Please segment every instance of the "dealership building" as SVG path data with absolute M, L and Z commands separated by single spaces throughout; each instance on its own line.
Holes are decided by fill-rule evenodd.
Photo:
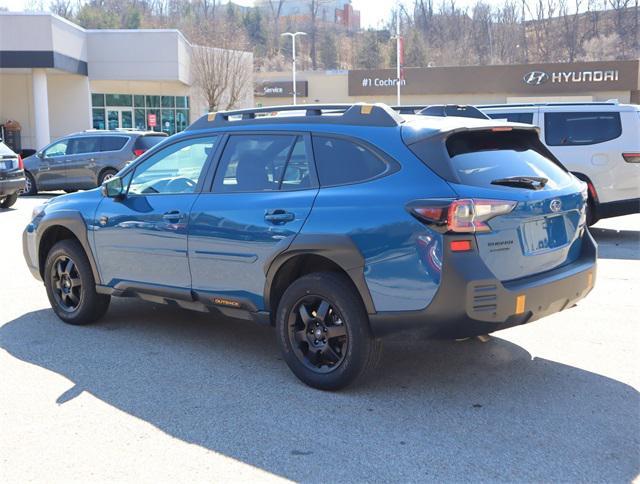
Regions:
M 53 14 L 0 12 L 0 125 L 12 120 L 21 126 L 21 148 L 26 149 L 40 149 L 53 139 L 75 132 L 93 128 L 138 128 L 173 133 L 183 130 L 192 121 L 207 111 L 207 104 L 193 84 L 191 66 L 191 45 L 178 30 L 87 30 Z M 249 84 L 238 106 L 246 107 L 253 104 L 252 88 Z M 246 69 L 253 70 L 252 55 L 246 52 Z
M 511 103 L 532 102 L 576 102 L 617 100 L 622 103 L 640 103 L 639 60 L 544 64 L 405 68 L 401 86 L 401 104 L 437 104 L 441 103 L 462 104 Z M 316 72 L 299 72 L 297 78 L 297 95 L 299 103 L 366 102 L 382 102 L 396 105 L 396 69 Z M 266 106 L 289 103 L 293 92 L 290 72 L 260 73 L 257 77 L 255 89 L 255 100 L 257 104 Z

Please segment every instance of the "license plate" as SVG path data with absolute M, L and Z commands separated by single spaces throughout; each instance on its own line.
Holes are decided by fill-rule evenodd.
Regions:
M 0 169 L 5 170 L 14 168 L 14 164 L 13 160 L 0 160 Z
M 525 251 L 530 254 L 544 251 L 560 247 L 567 243 L 567 236 L 564 217 L 562 214 L 557 216 L 549 217 L 525 223 L 523 227 Z

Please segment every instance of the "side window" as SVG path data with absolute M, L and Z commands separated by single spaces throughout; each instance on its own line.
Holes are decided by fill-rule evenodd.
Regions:
M 100 151 L 105 152 L 116 151 L 120 151 L 125 145 L 128 142 L 129 138 L 121 136 L 105 136 L 101 138 L 101 147 Z
M 321 186 L 331 186 L 349 184 L 361 182 L 374 178 L 388 171 L 389 165 L 376 154 L 364 147 L 351 141 L 344 139 L 313 135 L 313 148 Z
M 96 137 L 82 136 L 84 137 L 72 138 L 70 139 L 67 148 L 67 155 L 74 155 L 99 152 L 100 150 L 100 137 Z
M 545 113 L 545 138 L 547 146 L 558 146 L 587 145 L 600 143 L 618 138 L 622 133 L 620 114 L 616 112 L 566 112 L 564 113 Z
M 67 146 L 69 141 L 67 138 L 62 140 L 58 141 L 53 144 L 47 148 L 44 152 L 44 156 L 48 158 L 49 157 L 53 157 L 62 156 L 66 155 L 67 151 Z
M 129 187 L 129 194 L 164 194 L 193 193 L 201 176 L 207 160 L 214 150 L 218 136 L 185 140 L 168 146 L 147 159 L 135 168 Z
M 251 192 L 304 189 L 312 187 L 311 166 L 303 137 L 294 135 L 236 135 L 229 138 L 216 173 L 214 184 L 214 191 L 226 193 L 233 192 Z
M 529 124 L 533 124 L 533 113 L 519 112 L 515 113 L 489 113 L 488 116 L 493 119 L 501 120 L 505 120 L 509 122 L 515 122 Z

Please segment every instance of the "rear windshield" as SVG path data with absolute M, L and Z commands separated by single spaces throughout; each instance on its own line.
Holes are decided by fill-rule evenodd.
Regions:
M 15 153 L 2 142 L 0 140 L 0 156 L 15 156 Z
M 536 134 L 529 132 L 515 131 L 507 132 L 481 132 L 461 133 L 450 136 L 447 140 L 446 145 L 453 169 L 462 184 L 497 188 L 491 181 L 511 177 L 542 177 L 548 179 L 547 187 L 556 188 L 567 184 L 570 180 L 568 173 L 560 166 L 544 155 L 542 146 Z
M 134 149 L 139 150 L 137 149 L 143 150 L 147 150 L 158 144 L 162 141 L 168 137 L 162 136 L 147 135 L 149 136 L 140 136 L 136 142 Z

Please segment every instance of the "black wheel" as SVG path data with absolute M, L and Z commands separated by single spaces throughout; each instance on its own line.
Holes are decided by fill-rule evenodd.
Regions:
M 32 195 L 36 195 L 38 192 L 35 180 L 33 176 L 28 172 L 25 172 L 25 187 L 22 193 L 22 195 L 26 195 L 30 196 Z
M 95 282 L 89 261 L 81 245 L 76 240 L 63 240 L 54 245 L 47 256 L 44 277 L 48 298 L 53 309 L 60 319 L 70 324 L 79 325 L 88 324 L 102 317 L 107 310 L 110 300 L 109 296 L 96 293 L 95 288 Z
M 107 181 L 112 178 L 116 175 L 117 171 L 113 169 L 105 169 L 100 175 L 99 177 L 98 184 L 100 186 L 106 181 Z
M 296 280 L 285 292 L 278 307 L 276 323 L 279 343 L 285 361 L 296 376 L 307 385 L 324 390 L 337 390 L 346 386 L 375 366 L 381 349 L 381 343 L 372 337 L 365 308 L 358 294 L 344 275 L 330 273 L 314 273 Z
M 9 195 L 3 199 L 0 203 L 0 208 L 5 209 L 6 209 L 12 206 L 16 203 L 18 197 L 18 193 L 14 193 L 10 195 Z

